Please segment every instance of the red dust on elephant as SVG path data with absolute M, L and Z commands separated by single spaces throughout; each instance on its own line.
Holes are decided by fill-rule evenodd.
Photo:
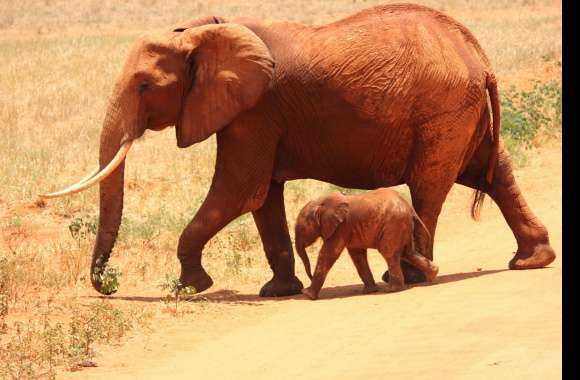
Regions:
M 169 33 L 138 40 L 129 52 L 110 99 L 100 137 L 99 168 L 72 187 L 45 197 L 69 194 L 99 183 L 100 214 L 90 276 L 95 290 L 103 292 L 100 277 L 111 255 L 122 219 L 124 184 L 124 159 L 133 142 L 147 131 L 175 126 L 177 145 L 185 149 L 217 133 L 217 158 L 213 180 L 205 200 L 180 237 L 176 253 L 181 264 L 181 283 L 203 292 L 214 283 L 201 264 L 204 245 L 227 224 L 244 213 L 252 212 L 273 276 L 261 289 L 261 296 L 282 296 L 299 293 L 303 286 L 295 274 L 295 262 L 284 209 L 284 183 L 308 177 L 344 187 L 367 189 L 408 184 L 414 208 L 433 238 L 442 205 L 453 184 L 458 183 L 490 195 L 498 205 L 517 241 L 517 252 L 508 265 L 513 269 L 539 268 L 550 264 L 555 257 L 546 228 L 529 208 L 515 180 L 509 157 L 501 142 L 499 94 L 491 63 L 473 34 L 465 26 L 439 11 L 413 4 L 394 4 L 373 7 L 327 25 L 314 26 L 285 22 L 264 22 L 259 19 L 208 17 L 191 21 Z M 425 277 L 411 265 L 402 264 L 406 280 L 421 280 Z

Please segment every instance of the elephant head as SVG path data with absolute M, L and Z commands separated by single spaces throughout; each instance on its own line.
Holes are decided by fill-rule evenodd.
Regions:
M 346 220 L 349 210 L 348 203 L 345 196 L 339 193 L 336 193 L 329 196 L 307 203 L 299 213 L 295 227 L 295 240 L 296 250 L 300 258 L 304 265 L 308 277 L 312 279 L 310 263 L 306 250 L 306 248 L 313 244 L 320 236 L 325 240 L 329 239 L 335 232 L 339 225 Z
M 91 266 L 91 280 L 95 289 L 102 293 L 100 277 L 110 256 L 120 226 L 123 206 L 124 176 L 124 160 L 133 141 L 141 136 L 147 129 L 160 130 L 170 126 L 176 126 L 177 145 L 183 148 L 206 139 L 226 126 L 244 111 L 254 107 L 267 89 L 273 74 L 274 61 L 262 40 L 246 27 L 236 24 L 216 24 L 212 21 L 212 25 L 204 25 L 177 29 L 172 33 L 157 37 L 140 39 L 131 49 L 115 85 L 104 119 L 100 140 L 99 167 L 79 182 L 62 191 L 42 195 L 47 198 L 72 194 L 100 182 L 100 211 L 98 231 Z

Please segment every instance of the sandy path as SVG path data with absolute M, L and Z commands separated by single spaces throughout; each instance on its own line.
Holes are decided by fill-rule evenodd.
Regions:
M 515 242 L 497 207 L 486 201 L 481 223 L 472 222 L 468 215 L 469 192 L 457 186 L 450 195 L 440 220 L 435 251 L 436 260 L 442 270 L 435 284 L 428 286 L 417 286 L 396 294 L 359 295 L 361 286 L 347 255 L 343 255 L 331 273 L 319 301 L 307 301 L 300 296 L 282 300 L 263 300 L 253 295 L 255 289 L 243 289 L 244 294 L 217 290 L 206 296 L 218 302 L 194 323 L 177 320 L 163 322 L 150 337 L 136 337 L 122 347 L 103 353 L 98 360 L 100 367 L 76 373 L 65 373 L 61 378 L 82 379 L 333 379 L 373 379 L 399 375 L 404 379 L 552 379 L 561 378 L 561 229 L 561 149 L 557 146 L 542 149 L 526 169 L 518 171 L 517 178 L 532 208 L 548 227 L 558 258 L 550 268 L 527 271 L 506 271 Z M 386 265 L 374 252 L 371 265 L 378 280 Z M 304 273 L 300 268 L 299 276 L 305 280 Z

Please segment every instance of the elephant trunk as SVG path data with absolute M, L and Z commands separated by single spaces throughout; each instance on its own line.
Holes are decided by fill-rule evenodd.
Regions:
M 102 289 L 102 275 L 109 259 L 118 234 L 122 216 L 124 188 L 124 168 L 125 164 L 124 159 L 105 179 L 100 182 L 100 209 L 98 230 L 90 268 L 90 276 L 93 287 L 102 294 L 111 294 L 116 290 Z M 99 163 L 101 171 L 114 158 L 121 147 L 127 141 L 127 136 L 124 130 L 120 107 L 117 100 L 109 104 L 103 127 L 100 140 Z
M 306 273 L 311 280 L 312 280 L 312 276 L 310 262 L 305 248 L 305 244 L 301 243 L 297 243 L 296 246 L 296 250 L 304 266 Z

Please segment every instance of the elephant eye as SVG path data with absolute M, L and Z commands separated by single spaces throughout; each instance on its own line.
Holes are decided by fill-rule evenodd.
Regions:
M 150 83 L 145 81 L 143 82 L 142 82 L 138 85 L 138 89 L 139 93 L 143 93 L 150 90 L 152 87 Z

